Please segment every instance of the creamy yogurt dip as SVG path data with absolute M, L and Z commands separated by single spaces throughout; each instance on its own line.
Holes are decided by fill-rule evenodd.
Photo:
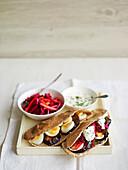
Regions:
M 66 98 L 66 102 L 67 104 L 72 106 L 75 107 L 86 107 L 92 104 L 94 101 L 92 97 L 93 96 L 85 95 L 87 96 L 83 95 L 78 95 L 80 94 L 72 96 L 67 96 Z
M 89 127 L 85 129 L 84 134 L 86 140 L 88 141 L 92 141 L 95 137 L 95 130 L 94 125 L 90 126 Z

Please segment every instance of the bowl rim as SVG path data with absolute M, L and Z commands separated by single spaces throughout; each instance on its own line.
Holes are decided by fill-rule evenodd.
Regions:
M 49 114 L 43 115 L 38 115 L 32 114 L 23 110 L 21 106 L 20 98 L 25 95 L 25 94 L 30 92 L 33 91 L 39 90 L 43 88 L 34 88 L 29 90 L 28 90 L 21 94 L 18 98 L 17 103 L 18 107 L 24 114 L 34 117 L 47 117 L 52 116 L 56 114 L 64 108 L 65 104 L 65 99 L 62 93 L 54 89 L 48 88 L 44 90 L 52 90 L 58 93 L 62 96 L 64 102 L 61 108 L 55 112 Z M 32 95 L 31 93 L 30 97 Z
M 82 90 L 86 89 L 90 91 L 91 91 L 97 95 L 95 96 L 98 96 L 96 92 L 92 89 L 87 87 L 77 86 L 78 87 L 71 86 L 73 87 L 66 88 L 66 89 L 62 91 L 62 93 L 65 99 L 66 97 L 66 95 L 64 93 L 69 90 L 70 92 L 70 89 L 84 89 Z M 65 101 L 65 105 L 68 107 L 76 109 L 86 109 L 93 106 L 97 101 L 98 99 L 97 97 L 96 100 L 91 104 L 85 107 L 77 107 L 70 105 L 66 103 L 66 98 Z

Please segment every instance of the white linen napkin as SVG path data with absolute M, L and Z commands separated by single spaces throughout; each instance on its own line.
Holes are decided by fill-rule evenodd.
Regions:
M 128 127 L 128 115 L 127 111 L 128 101 L 128 82 L 119 82 L 97 81 L 82 81 L 74 79 L 73 80 L 69 80 L 62 82 L 57 82 L 50 87 L 58 90 L 62 91 L 66 88 L 73 86 L 79 86 L 88 87 L 93 89 L 97 91 L 103 92 L 109 94 L 110 98 L 106 99 L 109 104 L 104 106 L 105 108 L 110 110 L 112 121 L 111 127 L 110 127 L 112 139 L 113 151 L 111 155 L 89 155 L 82 158 L 75 158 L 67 156 L 44 155 L 38 156 L 18 156 L 15 151 L 16 145 L 20 124 L 22 114 L 17 107 L 17 100 L 20 95 L 27 90 L 32 88 L 45 86 L 49 82 L 29 83 L 23 83 L 18 86 L 15 93 L 11 116 L 8 130 L 6 138 L 2 148 L 1 157 L 2 166 L 3 170 L 33 170 L 37 169 L 54 170 L 52 169 L 59 170 L 61 169 L 66 170 L 71 169 L 76 170 L 74 169 L 85 170 L 83 169 L 90 170 L 103 170 L 114 169 L 118 170 L 123 169 L 123 170 L 128 169 L 128 163 L 127 165 L 128 157 L 128 151 L 127 147 L 128 143 L 128 135 L 127 131 Z

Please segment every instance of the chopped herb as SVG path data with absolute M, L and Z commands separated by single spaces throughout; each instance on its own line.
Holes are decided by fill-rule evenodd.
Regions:
M 97 145 L 98 143 L 99 142 L 94 142 L 94 145 Z
M 77 96 L 76 95 L 76 99 L 79 99 L 81 97 Z
M 77 103 L 77 106 L 83 106 L 85 104 L 83 103 Z

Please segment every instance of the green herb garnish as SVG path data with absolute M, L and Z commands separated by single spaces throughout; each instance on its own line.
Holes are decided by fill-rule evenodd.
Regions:
M 98 143 L 99 142 L 94 142 L 94 145 L 97 145 Z
M 85 104 L 83 103 L 77 103 L 77 106 L 83 106 Z

